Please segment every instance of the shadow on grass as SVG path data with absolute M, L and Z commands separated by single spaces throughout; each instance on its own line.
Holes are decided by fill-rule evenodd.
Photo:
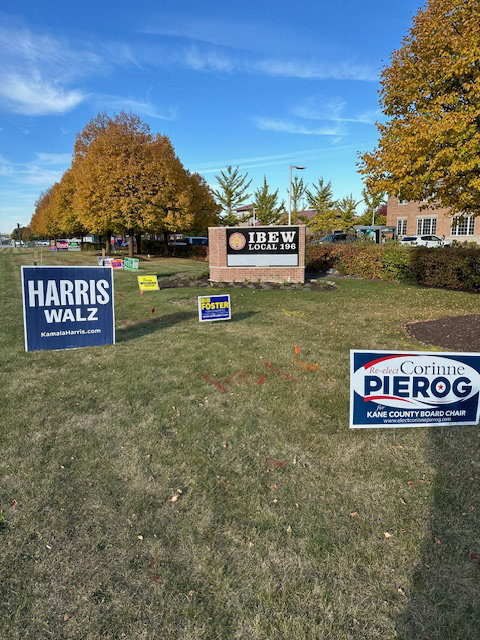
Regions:
M 258 314 L 260 312 L 256 311 L 248 311 L 246 312 L 242 312 L 237 314 L 233 313 L 231 319 L 227 322 L 237 322 L 245 320 Z
M 433 497 L 428 535 L 423 544 L 420 561 L 414 571 L 408 602 L 397 623 L 397 631 L 399 640 L 478 640 L 480 636 L 479 624 L 480 618 L 480 506 L 478 502 L 480 446 L 478 427 L 454 427 L 449 430 L 445 428 L 432 428 L 430 434 L 430 460 L 435 470 Z
M 182 311 L 171 314 L 153 317 L 150 319 L 142 321 L 130 326 L 118 328 L 116 332 L 116 342 L 119 343 L 139 338 L 152 333 L 161 329 L 165 329 L 180 323 L 197 317 L 197 313 L 188 311 Z

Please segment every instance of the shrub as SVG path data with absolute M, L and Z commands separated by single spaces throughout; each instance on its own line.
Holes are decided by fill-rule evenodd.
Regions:
M 395 281 L 461 290 L 480 291 L 480 247 L 447 247 L 443 248 L 405 247 L 395 243 L 380 245 L 359 242 L 350 244 L 326 244 L 307 247 L 306 270 L 319 272 L 326 271 L 330 268 L 337 268 L 342 274 L 371 279 Z
M 208 247 L 204 246 L 178 245 L 168 245 L 168 249 L 162 240 L 150 240 L 142 239 L 142 253 L 146 253 L 154 255 L 159 255 L 182 258 L 189 258 L 201 261 L 208 261 Z

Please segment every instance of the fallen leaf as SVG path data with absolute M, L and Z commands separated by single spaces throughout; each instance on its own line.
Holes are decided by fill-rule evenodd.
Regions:
M 405 595 L 405 593 L 403 589 L 399 587 L 397 590 L 399 594 L 403 595 L 404 597 Z
M 295 356 L 297 356 L 298 355 L 300 351 L 299 347 L 295 344 L 294 343 L 294 348 Z
M 155 308 L 152 308 L 151 313 L 154 313 L 155 312 Z
M 15 499 L 13 499 L 10 504 L 11 507 L 15 508 L 18 504 L 17 500 Z
M 192 590 L 191 589 L 188 593 L 188 595 L 191 599 L 192 598 L 196 595 L 196 591 Z
M 157 575 L 153 575 L 152 577 L 152 581 L 157 582 L 159 581 L 159 576 Z
M 435 544 L 436 544 L 440 545 L 441 544 L 441 540 L 437 537 L 435 535 L 434 540 Z
M 286 466 L 286 464 L 284 461 L 277 459 L 267 458 L 267 463 L 268 463 L 270 467 L 277 468 L 282 468 Z
M 354 512 L 350 512 L 350 517 L 355 518 L 358 514 L 358 512 L 356 511 L 352 511 Z
M 410 479 L 408 482 L 407 480 L 407 485 L 412 485 L 413 483 L 412 479 L 411 481 Z
M 144 538 L 143 535 L 142 536 L 141 534 L 137 536 L 137 538 L 139 541 L 143 541 Z
M 407 504 L 405 500 L 402 498 L 400 498 L 400 502 L 404 505 L 405 505 Z
M 292 528 L 289 524 L 286 530 L 288 535 L 291 535 L 293 530 L 292 529 Z
M 475 562 L 480 566 L 480 556 L 472 552 L 469 553 L 469 558 L 473 560 Z
M 177 489 L 177 490 L 176 494 L 169 500 L 173 503 L 177 502 L 179 498 L 180 498 L 183 493 L 184 492 L 180 489 Z
M 384 531 L 384 537 L 387 539 L 391 538 L 392 536 L 393 538 L 393 534 L 389 533 L 391 532 L 386 531 L 385 533 Z
M 69 620 L 70 616 L 71 615 L 65 612 L 63 616 L 63 621 L 65 622 Z

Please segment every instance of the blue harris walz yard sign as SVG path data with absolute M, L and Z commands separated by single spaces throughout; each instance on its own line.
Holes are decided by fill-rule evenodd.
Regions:
M 350 428 L 388 428 L 430 426 L 473 425 L 479 423 L 480 365 L 480 353 L 401 352 L 352 350 L 350 373 Z
M 114 314 L 114 285 L 111 267 L 78 267 L 41 267 L 22 266 L 22 280 L 25 344 L 26 351 L 45 350 L 57 350 L 111 344 L 115 343 Z
M 198 296 L 198 305 L 199 321 L 202 322 L 208 321 L 227 320 L 231 320 L 231 312 L 230 295 L 225 295 L 203 296 Z

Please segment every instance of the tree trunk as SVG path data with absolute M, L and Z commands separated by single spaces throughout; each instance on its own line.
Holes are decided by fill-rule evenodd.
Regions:
M 129 253 L 129 257 L 133 257 L 134 255 L 134 245 L 133 241 L 134 237 L 134 230 L 130 228 L 129 233 L 128 247 Z
M 140 233 L 135 236 L 136 240 L 137 255 L 141 253 L 141 235 Z
M 165 255 L 167 258 L 169 254 L 168 239 L 168 231 L 164 231 L 164 242 L 165 246 L 164 253 L 165 251 Z
M 110 255 L 111 253 L 111 241 L 110 243 L 111 237 L 111 231 L 107 231 L 106 233 L 105 244 L 105 249 L 106 255 Z

